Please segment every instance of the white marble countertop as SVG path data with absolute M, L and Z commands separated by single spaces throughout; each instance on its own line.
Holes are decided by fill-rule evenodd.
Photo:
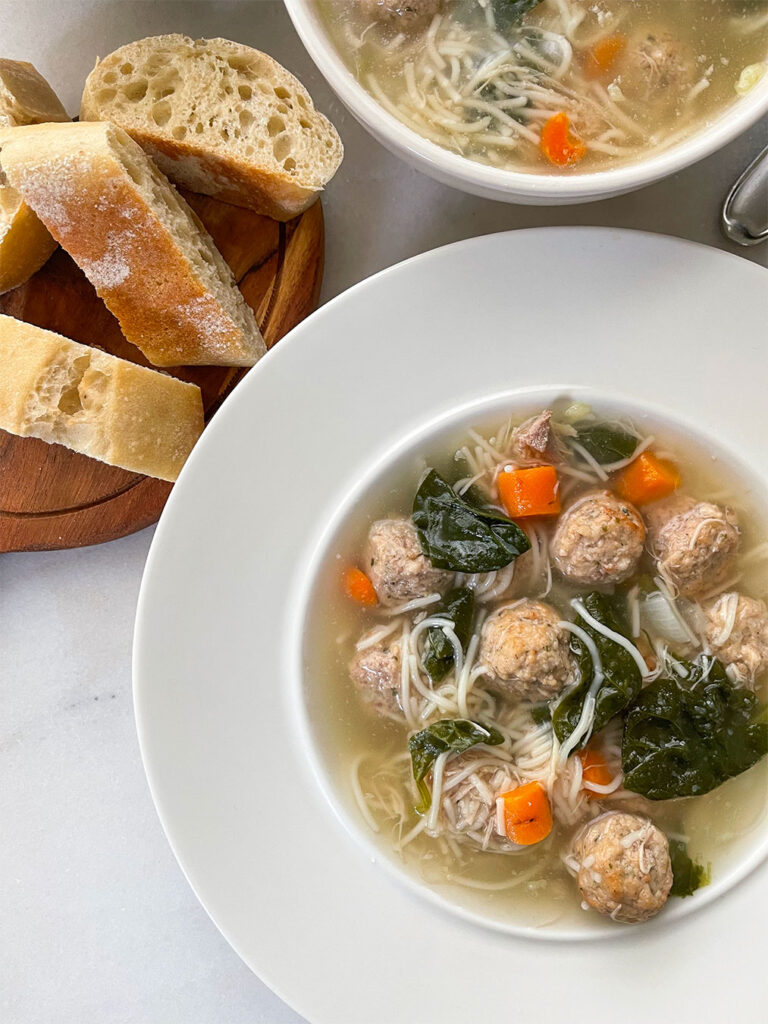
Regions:
M 139 757 L 131 704 L 130 649 L 136 599 L 152 529 L 123 540 L 77 551 L 0 556 L 0 649 L 2 653 L 2 719 L 0 735 L 0 1020 L 9 1024 L 72 1022 L 85 1024 L 285 1024 L 301 1020 L 242 965 L 200 907 L 175 862 L 154 813 Z M 647 190 L 599 204 L 549 209 L 506 206 L 461 195 L 411 171 L 371 140 L 336 101 L 303 50 L 280 3 L 264 0 L 169 2 L 162 0 L 64 0 L 58 7 L 47 0 L 0 0 L 1 55 L 31 60 L 51 79 L 73 113 L 77 108 L 80 86 L 96 57 L 131 39 L 166 31 L 228 36 L 267 50 L 299 76 L 342 133 L 347 159 L 326 194 L 327 254 L 324 300 L 381 268 L 444 243 L 490 231 L 535 225 L 594 224 L 637 228 L 687 237 L 768 264 L 768 246 L 743 251 L 725 242 L 718 232 L 719 206 L 732 180 L 768 140 L 768 120 L 705 162 Z M 57 21 L 56 44 L 40 24 Z

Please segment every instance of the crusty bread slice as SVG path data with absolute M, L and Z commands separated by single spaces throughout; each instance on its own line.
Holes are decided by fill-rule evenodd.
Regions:
M 253 314 L 240 293 L 228 266 L 193 212 L 135 142 L 113 125 L 95 122 L 29 126 L 0 130 L 0 168 L 13 186 L 82 269 L 121 326 L 123 332 L 155 365 L 204 364 L 251 366 L 267 351 Z
M 57 247 L 57 243 L 36 215 L 22 199 L 17 191 L 9 187 L 0 187 L 0 294 L 20 286 L 42 267 Z
M 226 39 L 192 40 L 182 34 L 154 36 L 124 46 L 99 62 L 86 81 L 81 108 L 81 120 L 108 120 L 122 127 L 145 148 L 165 174 L 175 183 L 284 221 L 305 211 L 337 170 L 343 155 L 342 143 L 333 125 L 315 109 L 311 98 L 301 83 L 270 56 Z
M 56 247 L 56 242 L 15 190 L 0 183 L 0 294 L 21 285 L 45 263 Z M 29 63 L 0 58 L 0 127 L 69 120 L 67 113 L 55 93 L 35 68 Z
M 0 126 L 6 127 L 51 122 L 65 122 L 69 120 L 68 114 L 55 93 L 48 83 L 30 63 L 0 58 Z
M 5 315 L 0 316 L 0 428 L 23 437 L 35 437 L 50 443 L 58 443 L 111 465 L 173 482 L 203 429 L 203 405 L 199 388 L 154 370 L 142 367 Z

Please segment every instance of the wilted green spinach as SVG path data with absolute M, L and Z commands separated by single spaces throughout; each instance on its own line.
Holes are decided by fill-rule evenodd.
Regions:
M 628 458 L 632 455 L 638 444 L 638 437 L 629 433 L 614 424 L 608 423 L 596 423 L 577 426 L 575 440 L 600 464 L 608 464 Z
M 670 678 L 656 680 L 637 696 L 627 712 L 622 747 L 624 787 L 656 801 L 704 794 L 751 767 L 768 752 L 768 723 L 759 719 L 760 708 L 757 698 L 750 690 L 732 685 L 720 660 L 701 654 L 693 663 L 678 659 L 669 659 Z
M 535 704 L 531 707 L 530 714 L 533 721 L 538 726 L 549 724 L 552 720 L 551 710 L 547 702 L 540 702 Z
M 429 614 L 436 614 L 451 620 L 454 624 L 454 631 L 465 652 L 471 636 L 474 617 L 474 595 L 470 588 L 455 588 L 447 593 L 440 604 Z M 441 682 L 454 666 L 455 654 L 453 645 L 439 626 L 434 626 L 426 630 L 426 637 L 422 654 L 422 665 L 433 682 Z
M 525 15 L 539 4 L 542 0 L 494 0 L 493 8 L 498 28 L 503 30 L 519 24 Z
M 598 732 L 616 715 L 623 711 L 640 691 L 642 680 L 640 670 L 631 655 L 619 644 L 600 633 L 583 620 L 579 620 L 579 625 L 594 641 L 601 659 L 604 678 L 596 696 L 595 715 L 591 732 L 584 737 L 578 746 L 585 746 L 592 732 Z M 587 647 L 576 637 L 571 637 L 571 650 L 577 660 L 579 680 L 556 705 L 552 714 L 554 731 L 561 744 L 572 734 L 580 719 L 586 697 L 594 677 L 594 666 Z M 606 597 L 594 591 L 583 599 L 583 604 L 591 616 L 613 631 L 626 636 L 626 631 Z
M 436 470 L 430 469 L 420 484 L 413 503 L 412 519 L 417 531 L 422 551 L 435 567 L 456 572 L 483 573 L 503 568 L 530 548 L 530 541 L 522 529 L 510 519 L 494 510 L 474 506 L 462 499 Z
M 698 889 L 709 884 L 711 877 L 710 865 L 705 866 L 693 861 L 688 854 L 686 844 L 679 840 L 669 839 L 669 846 L 670 857 L 673 875 L 673 883 L 669 895 L 684 898 L 690 895 Z

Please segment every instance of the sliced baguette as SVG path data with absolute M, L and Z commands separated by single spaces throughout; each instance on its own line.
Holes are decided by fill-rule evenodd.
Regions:
M 0 315 L 0 428 L 23 437 L 35 437 L 49 443 L 59 443 L 75 451 L 122 469 L 174 481 L 203 428 L 203 405 L 199 388 L 154 370 L 142 367 L 5 315 Z
M 0 126 L 8 127 L 12 126 L 50 122 L 65 122 L 69 120 L 68 114 L 50 86 L 31 63 L 0 58 Z
M 0 294 L 21 285 L 45 263 L 56 247 L 56 242 L 14 189 L 0 184 Z M 70 120 L 56 94 L 32 64 L 0 58 L 0 127 L 5 127 Z
M 81 104 L 81 120 L 108 120 L 122 127 L 145 148 L 165 174 L 177 184 L 262 213 L 281 221 L 295 217 L 308 207 L 337 170 L 343 155 L 342 143 L 333 125 L 317 111 L 303 84 L 269 56 L 251 48 L 225 39 L 193 40 L 182 34 L 154 36 L 124 46 L 97 63 L 87 80 Z
M 11 128 L 0 131 L 0 169 L 53 235 L 77 262 L 119 322 L 127 339 L 139 347 L 153 364 L 164 366 L 183 364 L 252 365 L 267 351 L 251 309 L 246 304 L 225 261 L 193 212 L 135 142 L 125 132 L 107 123 L 70 123 Z
M 57 243 L 36 215 L 22 199 L 17 191 L 9 187 L 0 187 L 0 295 L 23 284 L 44 265 L 57 247 Z

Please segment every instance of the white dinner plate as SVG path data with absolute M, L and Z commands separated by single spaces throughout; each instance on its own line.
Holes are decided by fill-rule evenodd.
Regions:
M 742 865 L 740 884 L 699 910 L 637 928 L 618 928 L 611 942 L 538 942 L 471 923 L 419 894 L 383 866 L 329 807 L 296 715 L 298 611 L 308 565 L 322 531 L 364 474 L 403 439 L 461 406 L 522 389 L 591 390 L 663 411 L 711 436 L 768 480 L 765 341 L 768 318 L 768 274 L 738 257 L 678 240 L 619 230 L 568 228 L 527 230 L 477 238 L 428 253 L 383 272 L 330 302 L 292 332 L 247 377 L 217 414 L 181 475 L 155 534 L 142 585 L 134 645 L 134 701 L 143 759 L 158 812 L 177 858 L 203 905 L 237 952 L 285 1000 L 316 1024 L 457 1024 L 480 1019 L 549 1024 L 567 1019 L 628 1024 L 699 1024 L 732 1019 L 737 1005 L 740 1024 L 763 1021 L 768 991 L 764 962 L 768 871 L 757 853 Z

